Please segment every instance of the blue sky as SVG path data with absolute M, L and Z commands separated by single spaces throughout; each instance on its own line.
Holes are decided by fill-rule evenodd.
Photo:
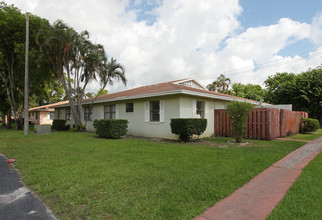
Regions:
M 307 23 L 311 23 L 313 18 L 318 12 L 322 12 L 322 0 L 247 0 L 240 0 L 239 2 L 243 10 L 242 14 L 239 16 L 239 20 L 242 26 L 240 32 L 248 28 L 253 28 L 261 26 L 265 26 L 277 23 L 282 18 L 289 18 L 293 20 Z M 136 21 L 146 21 L 147 25 L 152 25 L 157 21 L 157 16 L 154 10 L 162 4 L 162 0 L 156 1 L 151 0 L 139 1 L 131 0 L 127 10 L 135 10 L 137 16 Z M 317 48 L 310 39 L 305 39 L 294 42 L 279 52 L 278 54 L 282 56 L 294 56 L 298 54 L 305 56 L 307 56 L 309 52 Z M 221 43 L 221 48 L 225 47 L 225 39 Z M 200 50 L 200 48 L 196 48 L 196 52 Z
M 307 23 L 311 23 L 313 18 L 318 12 L 322 12 L 322 0 L 241 0 L 240 3 L 243 8 L 243 12 L 240 18 L 241 23 L 243 28 L 248 29 L 246 28 L 262 26 L 273 24 L 278 22 L 280 18 L 286 17 L 298 21 Z M 283 56 L 293 56 L 297 54 L 301 54 L 306 55 L 315 48 L 315 47 L 312 41 L 308 39 L 304 39 L 292 44 L 280 51 L 279 54 Z
M 322 0 L 168 0 L 59 0 L 6 0 L 7 3 L 13 3 L 23 11 L 27 11 L 47 19 L 52 23 L 57 19 L 61 19 L 78 31 L 88 30 L 93 41 L 104 45 L 106 52 L 124 65 L 127 71 L 128 84 L 126 88 L 122 85 L 116 83 L 109 91 L 114 92 L 139 86 L 186 78 L 194 78 L 204 85 L 210 83 L 223 72 L 233 82 L 262 84 L 267 77 L 278 72 L 288 72 L 299 73 L 310 68 L 314 68 L 322 64 Z M 96 92 L 99 88 L 98 84 L 93 83 L 88 87 L 90 91 Z

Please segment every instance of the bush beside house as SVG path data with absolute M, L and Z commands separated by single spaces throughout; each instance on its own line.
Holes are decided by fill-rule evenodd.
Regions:
M 307 133 L 314 132 L 319 129 L 320 125 L 318 120 L 317 119 L 307 118 L 302 118 L 301 123 L 302 121 L 300 128 L 300 133 Z
M 170 125 L 171 127 L 171 132 L 177 135 L 179 135 L 179 139 L 184 142 L 187 142 L 191 140 L 193 135 L 197 135 L 199 136 L 206 130 L 207 126 L 207 119 L 203 119 L 191 118 L 187 119 L 178 118 L 174 119 L 171 119 Z
M 54 119 L 53 121 L 52 128 L 53 130 L 62 131 L 66 130 L 67 129 L 66 124 L 66 120 L 58 119 Z
M 101 120 L 94 120 L 93 125 L 96 130 L 96 134 L 101 138 L 105 138 L 110 139 L 108 138 L 115 139 L 122 137 L 120 136 L 126 135 L 127 131 L 128 124 L 128 120 L 120 119 L 103 119 Z
M 253 110 L 253 106 L 249 103 L 243 102 L 234 101 L 227 104 L 227 111 L 229 115 L 230 121 L 231 119 L 233 129 L 237 143 L 240 143 L 243 136 L 244 136 L 245 132 L 246 124 L 249 113 Z

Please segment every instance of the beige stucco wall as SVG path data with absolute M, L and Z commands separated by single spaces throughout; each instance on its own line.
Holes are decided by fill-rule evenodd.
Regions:
M 205 110 L 208 123 L 206 131 L 203 133 L 202 137 L 207 137 L 213 135 L 214 131 L 214 109 L 220 109 L 225 108 L 225 105 L 229 102 L 188 95 L 172 95 L 166 96 L 148 98 L 131 100 L 105 103 L 101 103 L 93 105 L 93 119 L 104 119 L 104 106 L 107 105 L 116 104 L 117 113 L 116 114 L 117 119 L 128 119 L 128 135 L 154 137 L 177 139 L 178 137 L 171 133 L 170 120 L 172 118 L 192 118 L 196 115 L 193 114 L 193 105 L 194 101 L 205 101 L 206 103 L 207 110 Z M 155 101 L 156 100 L 164 100 L 164 122 L 145 122 L 145 102 Z M 134 112 L 126 113 L 126 104 L 131 102 L 134 102 Z M 94 132 L 93 121 L 86 121 L 86 130 Z M 65 108 L 60 108 L 60 119 L 65 119 Z M 69 119 L 66 124 L 70 124 L 72 129 L 74 123 Z M 58 111 L 56 107 L 55 118 L 58 116 Z M 84 115 L 82 115 L 82 119 L 84 119 Z
M 31 123 L 35 125 L 39 124 L 39 112 L 31 111 L 30 110 L 30 115 L 29 119 Z M 36 117 L 36 114 L 38 114 L 38 117 Z
M 46 111 L 47 112 L 35 111 L 30 111 L 30 118 L 29 118 L 32 124 L 36 125 L 47 124 L 52 124 L 52 122 L 53 120 L 48 119 L 48 114 L 50 114 L 50 112 Z M 38 114 L 38 117 L 36 117 L 36 114 Z
M 104 119 L 104 106 L 107 105 L 116 104 L 117 113 L 116 115 L 117 119 L 127 119 L 129 123 L 128 124 L 128 135 L 142 136 L 151 137 L 176 138 L 176 136 L 171 133 L 170 123 L 170 119 L 179 117 L 179 96 L 168 96 L 166 97 L 150 98 L 144 99 L 140 99 L 125 101 L 113 102 L 98 104 L 94 105 L 93 111 L 94 115 L 93 114 L 94 119 Z M 153 101 L 155 100 L 164 100 L 164 122 L 145 122 L 145 102 Z M 134 106 L 134 111 L 130 113 L 126 113 L 126 103 L 131 103 L 129 102 L 133 102 Z M 86 129 L 89 131 L 95 131 L 92 120 L 86 123 Z
M 213 124 L 214 118 L 215 100 L 206 98 L 183 95 L 181 96 L 180 97 L 180 118 L 193 118 L 197 117 L 193 114 L 193 107 L 194 101 L 203 101 L 206 103 L 205 106 L 205 117 L 207 120 L 207 126 L 206 131 L 200 136 L 203 137 L 208 137 L 212 135 L 213 135 L 214 131 L 214 122 Z

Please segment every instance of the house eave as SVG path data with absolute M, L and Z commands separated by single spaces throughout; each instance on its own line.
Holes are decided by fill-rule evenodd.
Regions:
M 257 105 L 258 105 L 258 102 L 250 100 L 238 99 L 238 97 L 232 97 L 222 96 L 214 94 L 192 91 L 181 89 L 179 90 L 175 90 L 162 92 L 146 94 L 141 95 L 127 96 L 120 97 L 102 100 L 98 100 L 93 103 L 96 104 L 112 102 L 123 101 L 127 100 L 140 99 L 155 97 L 171 95 L 175 95 L 180 94 L 189 95 L 206 98 L 221 100 L 226 101 L 245 101 L 252 104 Z M 70 105 L 68 104 L 64 104 L 60 106 L 57 106 L 57 108 L 63 107 L 67 107 Z M 91 104 L 91 102 L 83 102 L 83 105 L 87 105 Z

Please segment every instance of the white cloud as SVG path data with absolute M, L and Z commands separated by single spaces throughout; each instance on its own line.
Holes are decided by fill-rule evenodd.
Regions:
M 322 45 L 322 12 L 320 12 L 313 18 L 311 30 L 311 38 L 316 45 Z
M 125 89 L 119 82 L 108 88 L 112 92 L 149 84 L 190 77 L 197 79 L 206 84 L 214 80 L 222 72 L 234 82 L 251 83 L 262 83 L 268 75 L 274 74 L 278 71 L 299 72 L 320 65 L 321 56 L 314 54 L 305 59 L 297 56 L 291 57 L 282 57 L 277 54 L 288 45 L 302 39 L 312 39 L 315 43 L 318 52 L 322 50 L 321 34 L 322 17 L 321 13 L 315 16 L 311 24 L 303 23 L 286 18 L 281 18 L 278 23 L 245 30 L 241 27 L 239 17 L 243 11 L 238 0 L 165 0 L 147 14 L 155 16 L 155 22 L 151 25 L 146 21 L 138 22 L 136 13 L 142 9 L 131 9 L 129 0 L 98 0 L 90 2 L 82 0 L 61 1 L 41 0 L 16 0 L 15 4 L 24 11 L 29 11 L 51 21 L 61 19 L 79 31 L 88 30 L 93 41 L 104 45 L 108 55 L 114 57 L 125 66 L 129 83 Z M 150 4 L 151 1 L 146 2 L 139 0 L 131 3 L 136 7 L 142 4 Z M 87 90 L 98 90 L 98 84 L 90 84 Z

